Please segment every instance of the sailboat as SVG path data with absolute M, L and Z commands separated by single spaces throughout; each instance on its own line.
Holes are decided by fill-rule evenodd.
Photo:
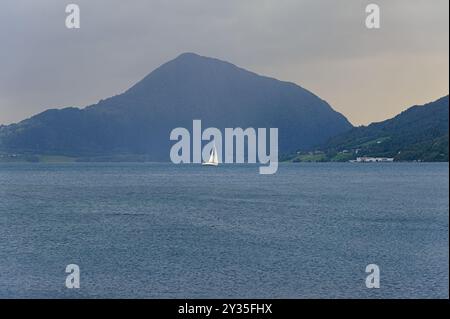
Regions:
M 209 160 L 208 161 L 203 163 L 202 165 L 207 166 L 218 166 L 219 163 L 218 158 L 216 146 L 214 145 L 211 151 Z

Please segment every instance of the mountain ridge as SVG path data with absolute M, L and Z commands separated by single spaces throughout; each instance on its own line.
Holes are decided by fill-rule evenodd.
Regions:
M 392 118 L 384 121 L 373 123 L 367 126 L 354 127 L 348 131 L 333 137 L 326 143 L 318 147 L 315 155 L 310 153 L 290 156 L 295 161 L 309 160 L 328 161 L 344 161 L 354 159 L 359 156 L 380 157 L 391 157 L 398 161 L 448 161 L 449 96 L 447 95 L 432 102 L 421 105 L 415 105 L 411 107 Z
M 227 127 L 278 127 L 280 131 L 280 152 L 289 152 L 299 147 L 306 148 L 325 141 L 332 136 L 352 128 L 349 121 L 318 96 L 296 84 L 259 75 L 227 62 L 190 53 L 185 53 L 157 68 L 123 93 L 105 99 L 84 108 L 73 107 L 47 110 L 21 122 L 0 128 L 0 151 L 36 154 L 50 154 L 81 157 L 123 155 L 130 154 L 146 156 L 151 160 L 167 162 L 170 148 L 169 133 L 174 127 L 191 127 L 193 119 L 201 119 L 206 127 L 216 127 L 220 129 Z

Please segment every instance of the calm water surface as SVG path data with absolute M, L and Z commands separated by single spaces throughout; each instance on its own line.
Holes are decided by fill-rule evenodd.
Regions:
M 224 166 L 212 168 L 166 164 L 0 164 L 0 298 L 40 297 L 87 298 L 296 298 L 448 298 L 448 266 L 449 164 L 283 164 L 274 176 L 260 176 L 256 166 Z M 73 262 L 81 267 L 81 290 L 65 289 L 65 266 Z M 368 290 L 365 286 L 365 266 L 371 263 L 379 264 L 381 271 L 381 288 Z

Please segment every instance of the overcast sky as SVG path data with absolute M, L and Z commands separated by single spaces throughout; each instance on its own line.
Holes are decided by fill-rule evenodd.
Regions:
M 341 0 L 129 0 L 0 0 L 0 124 L 16 122 L 49 108 L 72 106 L 84 106 L 95 103 L 100 99 L 121 93 L 160 65 L 184 52 L 192 52 L 221 59 L 258 73 L 297 83 L 323 98 L 356 125 L 379 121 L 393 116 L 412 105 L 426 103 L 448 94 L 449 78 L 449 0 Z M 370 30 L 365 27 L 365 6 L 372 2 L 381 6 L 381 30 Z M 65 5 L 75 3 L 81 7 L 81 30 L 70 30 L 65 27 Z

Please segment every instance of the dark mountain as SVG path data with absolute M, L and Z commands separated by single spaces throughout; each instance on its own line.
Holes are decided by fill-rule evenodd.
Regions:
M 52 109 L 16 124 L 0 127 L 0 151 L 6 152 L 76 156 L 104 156 L 133 154 L 146 155 L 151 160 L 169 160 L 169 148 L 173 143 L 169 141 L 169 134 L 173 128 L 184 127 L 192 129 L 192 119 L 200 119 L 204 128 L 211 126 L 219 128 L 232 127 L 274 127 L 279 128 L 279 144 L 281 153 L 309 147 L 325 142 L 329 138 L 352 128 L 346 118 L 332 109 L 327 103 L 308 91 L 294 84 L 280 81 L 252 73 L 220 60 L 203 57 L 190 53 L 186 53 L 158 68 L 134 86 L 124 93 L 101 101 L 97 104 L 81 109 L 76 108 Z
M 322 160 L 347 160 L 359 156 L 392 157 L 400 161 L 404 160 L 437 161 L 448 161 L 449 139 L 449 97 L 448 96 L 422 106 L 414 106 L 391 119 L 366 126 L 354 128 L 333 138 L 322 148 L 323 153 L 317 152 Z

